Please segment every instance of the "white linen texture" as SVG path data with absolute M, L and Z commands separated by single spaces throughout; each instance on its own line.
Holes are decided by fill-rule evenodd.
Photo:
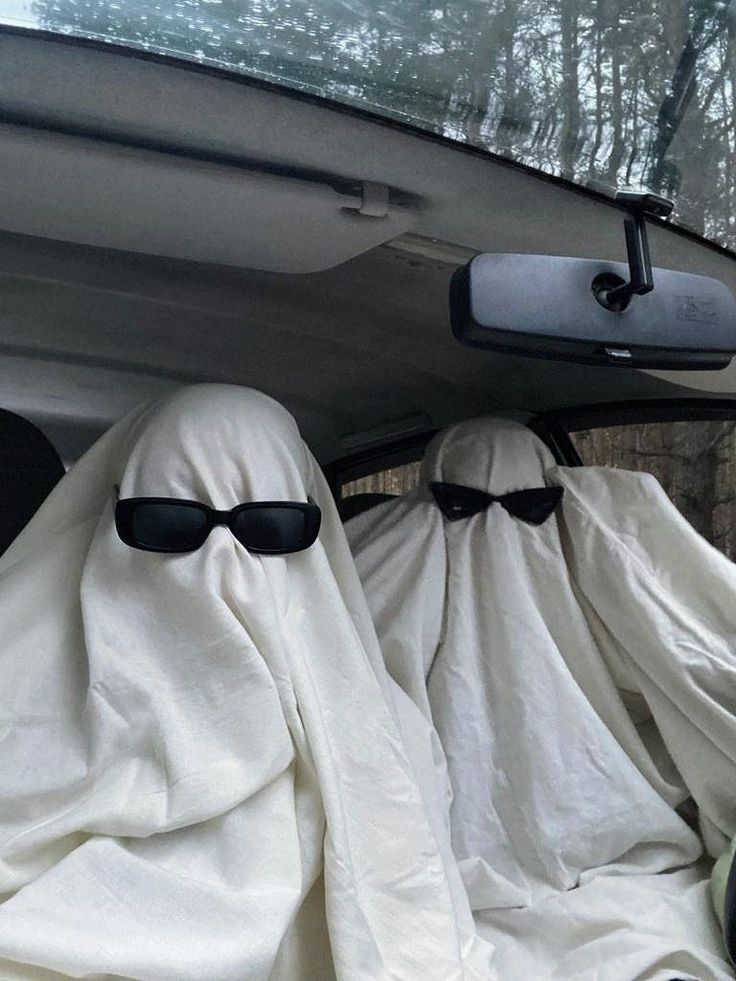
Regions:
M 7 981 L 69 977 L 150 981 L 442 981 L 495 978 L 491 946 L 478 938 L 449 846 L 442 764 L 430 725 L 386 675 L 369 614 L 329 489 L 288 412 L 263 394 L 232 385 L 193 386 L 135 412 L 116 425 L 68 473 L 0 562 L 0 914 L 0 978 Z M 226 527 L 214 527 L 203 547 L 189 554 L 157 555 L 130 548 L 119 539 L 114 528 L 114 484 L 122 497 L 156 496 L 195 500 L 223 510 L 247 501 L 316 501 L 323 513 L 318 542 L 298 555 L 266 556 L 248 553 Z
M 733 977 L 707 892 L 710 859 L 723 851 L 736 831 L 736 568 L 692 530 L 649 475 L 598 468 L 559 468 L 545 444 L 521 423 L 490 417 L 459 423 L 435 437 L 425 455 L 419 489 L 353 518 L 346 527 L 390 674 L 436 727 L 446 755 L 451 789 L 451 839 L 481 933 L 496 945 L 496 966 L 503 981 L 669 981 L 680 978 L 714 981 Z M 539 527 L 511 515 L 498 502 L 462 521 L 445 520 L 428 489 L 432 482 L 456 483 L 495 495 L 544 486 L 563 487 L 562 502 Z

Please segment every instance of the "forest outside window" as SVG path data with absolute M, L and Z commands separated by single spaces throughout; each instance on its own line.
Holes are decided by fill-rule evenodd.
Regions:
M 343 484 L 341 490 L 341 499 L 359 494 L 378 494 L 401 495 L 415 489 L 419 485 L 420 469 L 421 463 L 417 461 L 384 470 Z
M 672 501 L 698 532 L 732 560 L 736 560 L 736 420 L 655 422 L 612 426 L 571 432 L 570 437 L 584 465 L 614 467 L 651 473 L 657 478 Z

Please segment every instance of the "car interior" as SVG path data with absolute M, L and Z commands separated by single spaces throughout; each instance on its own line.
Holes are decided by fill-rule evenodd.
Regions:
M 320 461 L 335 472 L 342 462 L 370 455 L 379 470 L 378 453 L 471 415 L 498 410 L 534 415 L 577 406 L 649 400 L 729 399 L 733 369 L 715 372 L 622 371 L 462 349 L 449 332 L 447 302 L 450 275 L 477 252 L 526 253 L 624 260 L 623 210 L 611 199 L 363 113 L 225 73 L 77 40 L 6 29 L 2 36 L 2 268 L 5 323 L 2 356 L 3 407 L 39 424 L 67 463 L 77 458 L 106 427 L 138 403 L 186 382 L 223 381 L 260 387 L 292 410 Z M 655 218 L 648 234 L 655 265 L 711 276 L 734 288 L 733 263 L 726 250 Z
M 251 387 L 272 396 L 292 413 L 326 477 L 343 522 L 349 527 L 420 485 L 420 462 L 433 437 L 448 427 L 483 415 L 527 426 L 561 466 L 618 468 L 653 474 L 692 527 L 730 560 L 736 557 L 736 239 L 708 234 L 635 194 L 515 159 L 512 152 L 481 146 L 350 97 L 325 98 L 314 88 L 222 66 L 208 56 L 172 55 L 155 46 L 29 25 L 25 13 L 0 28 L 0 555 L 8 548 L 62 477 L 110 427 L 137 406 L 191 384 L 213 382 Z M 653 283 L 604 309 L 606 296 L 635 276 L 634 253 Z M 730 881 L 730 932 L 736 931 L 736 871 Z M 600 332 L 589 335 L 590 302 L 599 313 Z

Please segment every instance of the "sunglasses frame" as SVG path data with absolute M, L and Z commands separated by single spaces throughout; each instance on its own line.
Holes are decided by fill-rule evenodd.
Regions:
M 227 526 L 237 541 L 251 554 L 279 555 L 292 554 L 308 549 L 316 541 L 321 525 L 321 510 L 310 496 L 306 502 L 273 501 L 251 502 L 240 504 L 229 510 L 218 510 L 196 501 L 159 497 L 139 497 L 122 499 L 118 498 L 115 505 L 115 526 L 120 539 L 130 547 L 144 551 L 167 554 L 186 554 L 197 550 L 203 545 L 213 528 L 219 525 Z M 162 504 L 195 509 L 205 514 L 206 522 L 196 544 L 187 549 L 169 548 L 159 548 L 140 544 L 132 532 L 133 515 L 137 507 L 143 504 Z M 286 510 L 298 509 L 305 514 L 306 523 L 303 544 L 296 548 L 257 549 L 245 546 L 235 533 L 235 524 L 238 516 L 245 511 L 263 508 L 274 508 Z

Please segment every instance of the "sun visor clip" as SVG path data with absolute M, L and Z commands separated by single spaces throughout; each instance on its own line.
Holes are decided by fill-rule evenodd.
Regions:
M 348 210 L 354 211 L 362 216 L 372 218 L 385 218 L 389 216 L 390 200 L 390 191 L 387 185 L 371 181 L 362 181 L 356 188 L 356 193 L 351 198 L 350 203 L 346 203 L 342 206 Z

